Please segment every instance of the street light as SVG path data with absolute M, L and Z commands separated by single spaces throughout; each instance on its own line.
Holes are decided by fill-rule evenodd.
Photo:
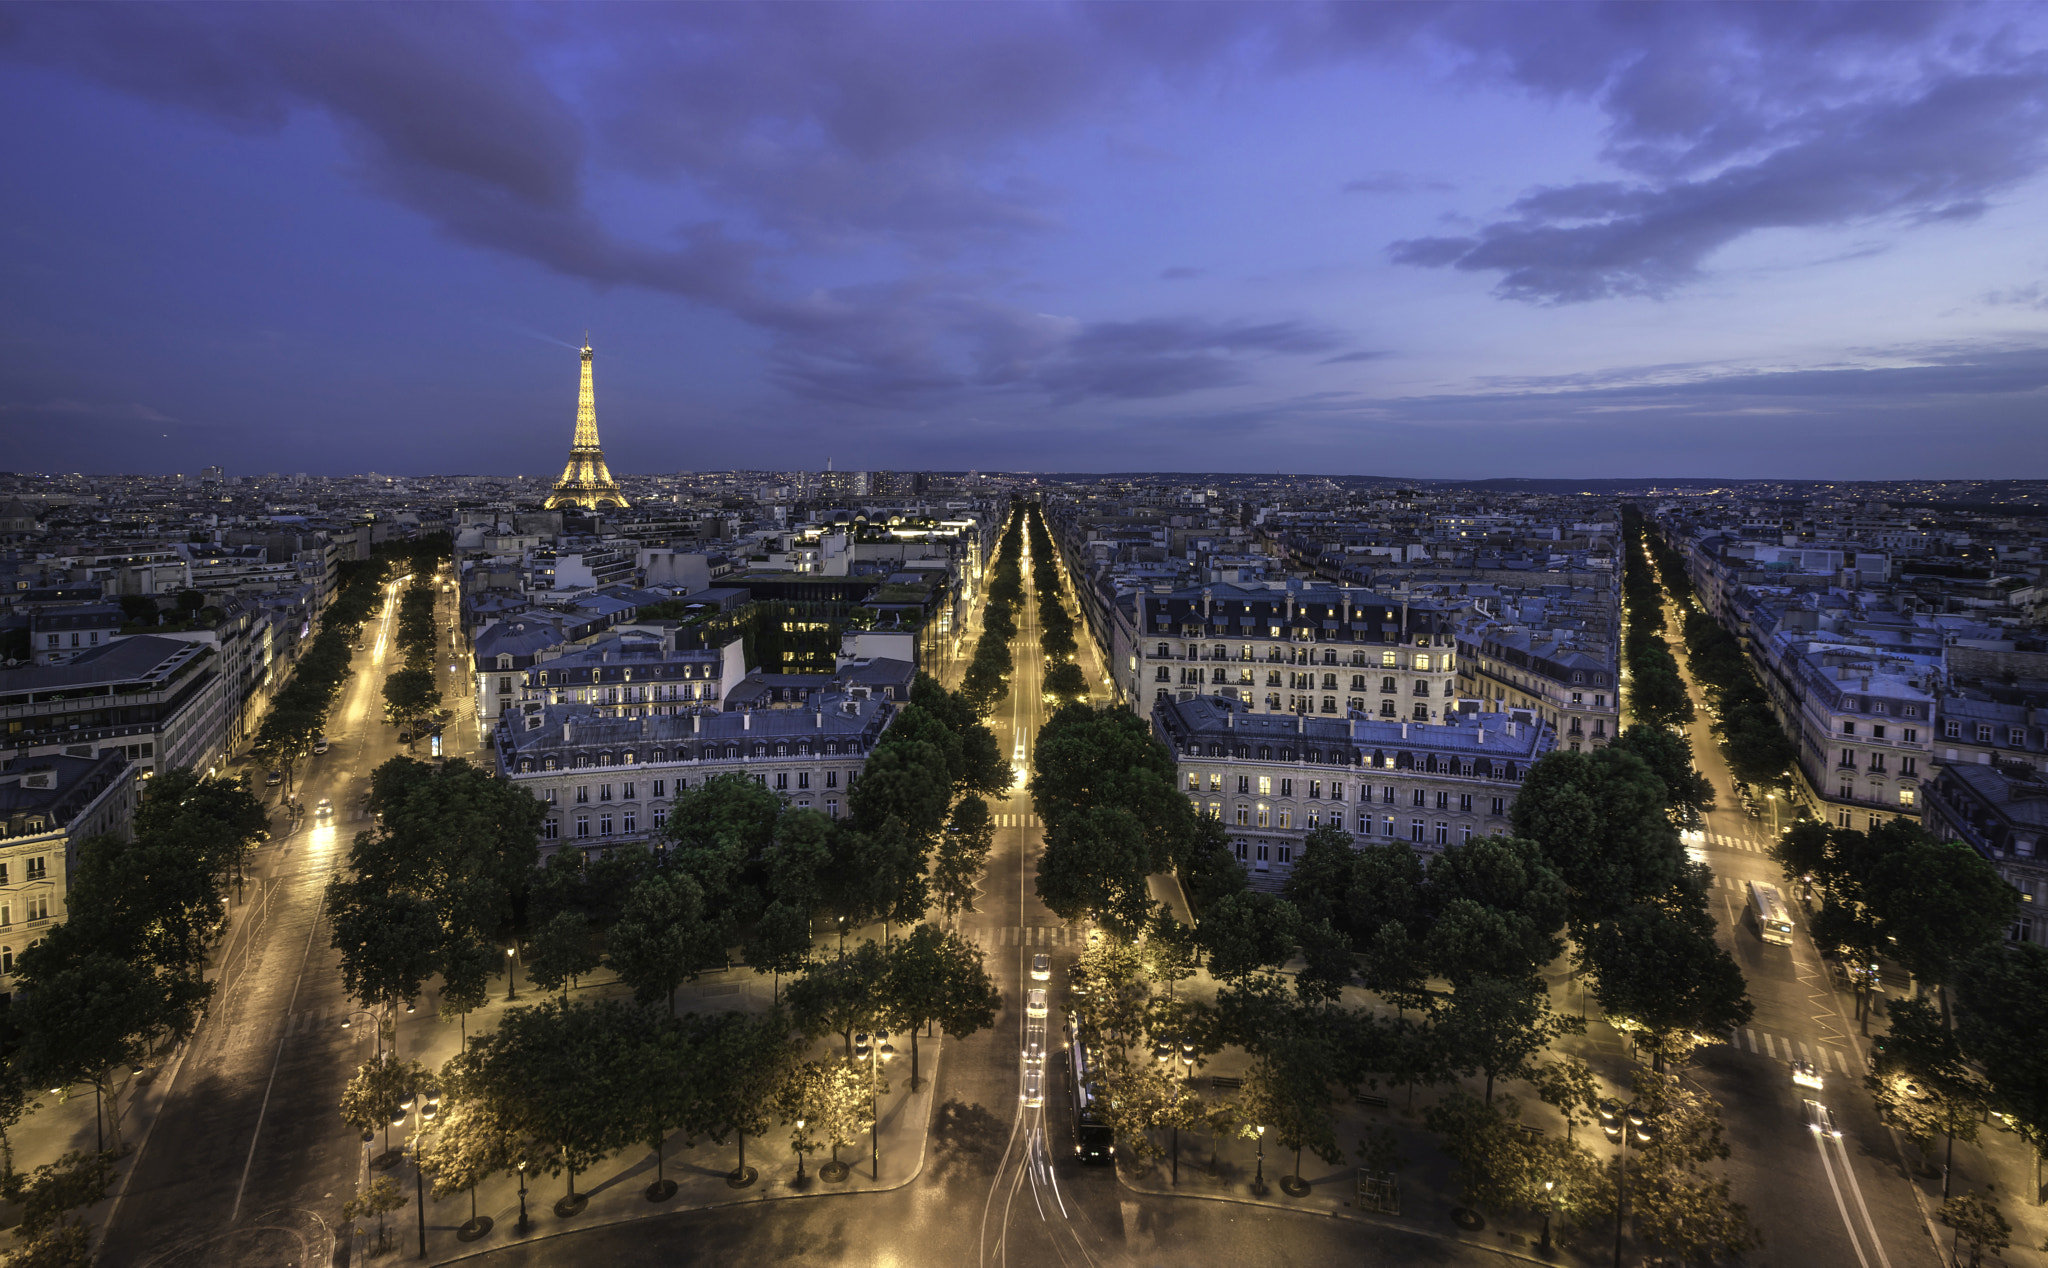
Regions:
M 526 1174 L 529 1162 L 523 1155 L 515 1164 L 518 1173 L 520 1213 L 516 1228 L 519 1234 L 524 1235 L 530 1226 L 526 1202 L 527 1191 Z
M 400 1125 L 417 1109 L 420 1125 L 411 1133 L 416 1182 L 416 1209 L 418 1220 L 419 1259 L 426 1259 L 426 1227 L 424 1213 L 424 1168 L 422 1154 L 425 1135 L 438 1112 L 441 1097 L 436 1093 L 424 1089 L 400 1103 L 393 1125 Z
M 516 1000 L 516 944 L 512 947 L 508 947 L 506 953 L 508 960 L 508 993 L 505 1001 L 509 1003 Z
M 878 1034 L 879 1043 L 871 1043 L 865 1033 L 856 1037 L 856 1059 L 864 1056 L 869 1058 L 871 1069 L 871 1167 L 874 1180 L 879 1180 L 879 1148 L 878 1144 L 879 1118 L 878 1073 L 880 1064 L 888 1062 L 896 1053 L 884 1034 Z
M 797 1134 L 792 1143 L 793 1149 L 798 1154 L 799 1168 L 798 1175 L 796 1179 L 796 1186 L 800 1188 L 805 1178 L 804 1151 L 801 1146 L 806 1125 L 806 1120 L 799 1118 L 795 1123 Z
M 1539 1252 L 1547 1256 L 1552 1252 L 1551 1221 L 1553 1206 L 1553 1192 L 1555 1181 L 1545 1179 L 1543 1186 L 1545 1194 L 1544 1201 L 1544 1220 L 1542 1237 Z
M 1632 1135 L 1640 1147 L 1653 1142 L 1655 1135 L 1647 1112 L 1636 1101 L 1625 1105 L 1611 1098 L 1602 1101 L 1598 1110 L 1603 1131 L 1618 1147 L 1617 1196 L 1614 1266 L 1621 1268 L 1623 1225 L 1626 1215 L 1626 1160 Z
M 1258 1196 L 1264 1196 L 1267 1190 L 1263 1180 L 1263 1138 L 1267 1128 L 1263 1125 L 1259 1125 L 1254 1128 L 1257 1140 L 1258 1156 L 1257 1171 L 1251 1191 Z

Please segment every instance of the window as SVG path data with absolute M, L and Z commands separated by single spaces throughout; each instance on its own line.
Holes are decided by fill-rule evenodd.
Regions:
M 1989 724 L 1978 723 L 1975 728 L 1976 742 L 1984 744 L 1992 744 L 1992 728 Z
M 1886 738 L 1886 727 L 1883 725 L 1874 725 L 1872 729 L 1873 738 L 1881 740 Z
M 1264 803 L 1258 803 L 1256 813 L 1256 825 L 1263 828 L 1271 826 L 1271 816 L 1270 807 Z
M 544 841 L 552 841 L 562 835 L 562 826 L 559 820 L 549 819 L 543 821 L 540 826 L 540 839 Z
M 1463 845 L 1469 845 L 1473 835 L 1473 828 L 1469 825 L 1461 825 L 1460 830 L 1460 843 Z
M 2009 730 L 2009 746 L 2015 748 L 2024 748 L 2026 739 L 2024 728 L 2012 726 Z
M 1427 803 L 1427 790 L 1417 788 L 1412 791 L 1412 804 L 1417 807 L 1424 807 Z
M 1902 807 L 1913 807 L 1916 802 L 1916 790 L 1909 788 L 1901 788 L 1899 792 L 1899 802 Z
M 1473 799 L 1471 794 L 1460 794 L 1459 801 L 1459 810 L 1464 813 L 1470 813 L 1473 808 Z
M 1293 796 L 1293 782 L 1291 778 L 1282 778 L 1280 781 L 1280 795 L 1284 797 L 1289 797 Z
M 1387 785 L 1381 787 L 1381 799 L 1384 804 L 1394 804 L 1396 797 L 1396 788 L 1391 785 Z
M 651 813 L 651 822 L 654 829 L 659 830 L 665 827 L 667 820 L 667 808 L 663 806 L 655 806 Z
M 832 789 L 838 787 L 838 771 L 827 771 L 825 774 L 825 788 Z
M 1422 818 L 1411 819 L 1409 840 L 1414 843 L 1424 843 L 1426 823 Z
M 1278 816 L 1277 827 L 1284 830 L 1292 827 L 1292 819 L 1291 810 L 1284 808 L 1278 811 Z
M 1944 735 L 1948 738 L 1961 738 L 1961 723 L 1952 719 L 1944 722 Z
M 1413 712 L 1413 720 L 1419 722 L 1427 722 L 1429 719 L 1429 711 L 1427 706 L 1422 704 L 1415 704 Z
M 1262 841 L 1256 845 L 1256 857 L 1258 861 L 1265 862 L 1269 860 L 1270 846 L 1268 842 Z
M 1396 653 L 1392 651 L 1385 651 L 1381 653 L 1381 663 L 1382 667 L 1395 667 L 1397 663 Z
M 1856 765 L 1854 749 L 1845 748 L 1840 750 L 1839 765 L 1843 767 L 1852 767 Z
M 1416 680 L 1413 686 L 1413 694 L 1418 697 L 1426 697 L 1430 695 L 1430 684 L 1425 680 Z
M 621 788 L 621 800 L 637 800 L 637 785 L 633 782 L 625 782 Z
M 1241 826 L 1248 826 L 1250 821 L 1249 817 L 1250 811 L 1247 805 L 1240 803 L 1235 808 L 1235 822 Z
M 1250 776 L 1239 775 L 1237 791 L 1240 795 L 1248 795 L 1250 792 Z
M 0 974 L 12 974 L 14 967 L 14 953 L 11 947 L 0 946 Z
M 661 798 L 666 795 L 665 788 L 667 782 L 663 779 L 657 779 L 652 782 L 652 790 L 651 795 L 655 798 Z
M 38 881 L 46 879 L 47 863 L 47 856 L 35 856 L 27 859 L 25 869 L 25 876 L 28 881 Z
M 1868 704 L 1869 711 L 1875 714 L 1885 714 L 1887 711 L 1887 706 L 1885 702 L 1879 701 L 1870 701 Z
M 1219 773 L 1211 773 L 1208 778 L 1208 783 L 1207 788 L 1210 793 L 1220 793 L 1222 789 L 1222 782 L 1223 776 Z
M 1916 728 L 1902 728 L 1902 742 L 1907 743 L 1916 743 L 1918 739 Z
M 609 783 L 599 785 L 599 801 L 609 801 L 613 800 L 613 785 Z
M 779 772 L 774 775 L 775 783 L 775 787 L 777 791 L 787 791 L 789 787 L 789 777 L 787 772 Z
M 1885 758 L 1883 754 L 1874 752 L 1869 755 L 1868 768 L 1874 772 L 1882 772 L 1885 768 Z
M 1854 735 L 1856 732 L 1856 723 L 1851 720 L 1844 720 L 1841 725 L 1841 733 L 1845 735 Z
M 1505 814 L 1505 798 L 1501 797 L 1496 797 L 1491 800 L 1490 813 L 1495 816 L 1500 816 Z
M 827 799 L 825 802 L 826 811 L 829 817 L 836 819 L 838 811 L 838 801 L 835 799 Z
M 1424 654 L 1416 654 L 1413 662 L 1415 670 L 1426 671 L 1431 668 L 1430 657 Z
M 609 813 L 604 813 L 599 816 L 599 835 L 605 837 L 612 835 L 613 825 L 613 816 Z
M 808 790 L 810 787 L 810 772 L 807 771 L 797 772 L 797 786 L 799 790 Z
M 1333 781 L 1330 785 L 1330 799 L 1341 802 L 1344 798 L 1344 786 L 1341 782 Z
M 512 693 L 512 681 L 510 677 L 500 677 L 498 681 L 497 693 L 503 695 Z
M 553 788 L 549 788 L 544 791 L 542 798 L 543 803 L 550 806 L 556 804 L 556 798 L 557 790 Z
M 1439 821 L 1434 824 L 1434 842 L 1439 845 L 1448 845 L 1450 837 L 1450 826 L 1447 822 Z
M 1900 776 L 1912 777 L 1917 775 L 1917 759 L 1910 756 L 1901 757 L 1900 766 Z
M 577 815 L 575 821 L 575 837 L 580 838 L 586 838 L 590 836 L 588 815 Z
M 628 833 L 634 832 L 637 826 L 636 813 L 633 809 L 628 809 L 622 813 L 622 831 Z
M 1312 779 L 1307 782 L 1307 792 L 1306 794 L 1309 799 L 1319 799 L 1321 796 L 1321 791 L 1322 785 L 1320 780 Z

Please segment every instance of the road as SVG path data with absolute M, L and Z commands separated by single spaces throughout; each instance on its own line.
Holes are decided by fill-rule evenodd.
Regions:
M 1907 1178 L 1899 1150 L 1862 1086 L 1869 1041 L 1859 1035 L 1851 998 L 1836 987 L 1805 929 L 1798 927 L 1791 947 L 1765 944 L 1744 916 L 1748 882 L 1784 883 L 1779 867 L 1766 851 L 1773 835 L 1769 811 L 1761 821 L 1744 811 L 1712 728 L 1704 694 L 1693 678 L 1681 639 L 1670 640 L 1698 715 L 1689 732 L 1697 767 L 1713 784 L 1717 802 L 1691 852 L 1715 874 L 1712 902 L 1721 942 L 1742 969 L 1756 1011 L 1751 1023 L 1725 1043 L 1704 1048 L 1695 1061 L 1693 1076 L 1721 1103 L 1732 1155 L 1728 1166 L 1735 1191 L 1769 1241 L 1760 1262 L 1895 1268 L 1941 1263 L 1918 1191 Z M 1830 1107 L 1843 1136 L 1827 1143 L 1805 1128 L 1800 1103 L 1813 1096 Z M 1819 1092 L 1793 1087 L 1788 1066 L 1793 1058 L 1814 1061 L 1827 1085 Z M 1666 603 L 1667 628 L 1682 630 L 1682 614 Z
M 342 1027 L 351 1014 L 320 910 L 325 882 L 345 858 L 350 835 L 368 826 L 361 808 L 370 772 L 401 750 L 382 710 L 381 683 L 400 658 L 395 643 L 397 583 L 391 584 L 380 614 L 365 626 L 351 676 L 329 721 L 330 752 L 308 759 L 297 793 L 309 808 L 329 798 L 334 817 L 308 816 L 297 830 L 284 835 L 282 814 L 273 814 L 280 836 L 259 849 L 243 910 L 215 963 L 216 995 L 175 1071 L 162 1111 L 134 1161 L 121 1197 L 110 1213 L 99 1260 L 108 1265 L 276 1266 L 330 1263 L 340 1204 L 353 1194 L 361 1148 L 336 1115 L 340 1094 L 352 1070 L 369 1056 L 374 1037 L 369 1026 Z M 433 1021 L 430 1000 L 397 1028 L 401 1055 L 414 1050 Z

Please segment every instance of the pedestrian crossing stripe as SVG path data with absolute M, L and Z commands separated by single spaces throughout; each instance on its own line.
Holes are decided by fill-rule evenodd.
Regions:
M 1040 819 L 1036 814 L 1004 813 L 995 816 L 997 828 L 1033 828 L 1043 826 Z
M 1727 1042 L 1739 1051 L 1746 1051 L 1786 1062 L 1801 1060 L 1809 1062 L 1822 1071 L 1833 1070 L 1846 1076 L 1854 1073 L 1845 1053 L 1839 1048 L 1818 1044 L 1811 1044 L 1744 1027 L 1732 1032 Z
M 1044 947 L 1080 945 L 1080 934 L 1066 926 L 1056 926 L 1008 926 L 995 929 L 969 930 L 964 932 L 968 940 L 980 946 L 1031 946 Z
M 1768 847 L 1762 843 L 1749 838 L 1723 833 L 1703 833 L 1703 838 L 1708 843 L 1719 848 L 1755 853 L 1768 853 Z

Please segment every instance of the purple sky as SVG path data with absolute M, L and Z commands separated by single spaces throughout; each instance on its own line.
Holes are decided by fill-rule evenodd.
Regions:
M 773 5 L 0 7 L 0 401 L 0 467 L 78 471 L 553 472 L 572 433 L 577 343 L 587 327 L 597 350 L 599 422 L 614 471 L 781 467 L 1241 470 L 1420 476 L 2040 477 L 2048 470 L 2048 14 L 2038 6 L 1620 5 Z

